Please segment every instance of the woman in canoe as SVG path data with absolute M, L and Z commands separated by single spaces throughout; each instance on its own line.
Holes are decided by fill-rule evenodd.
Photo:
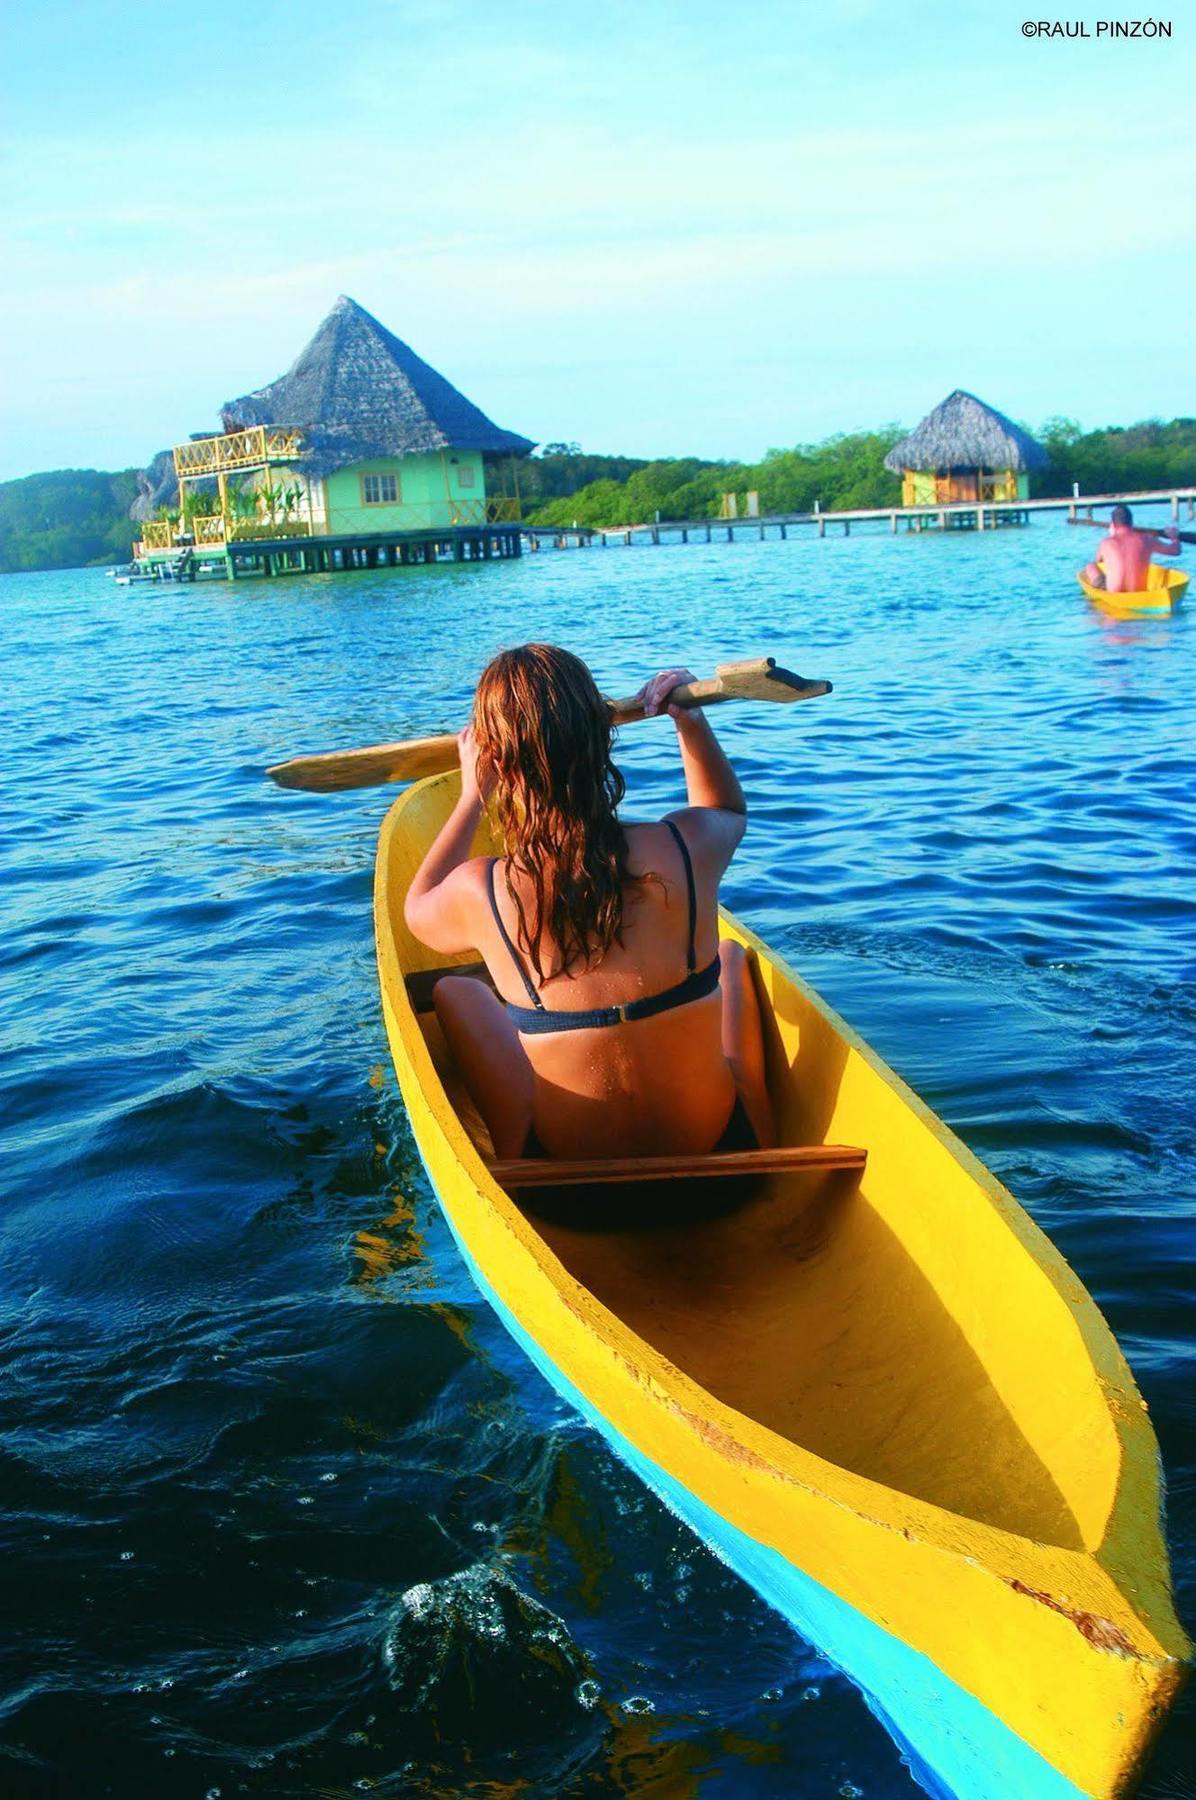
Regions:
M 616 811 L 626 785 L 611 760 L 612 725 L 608 708 L 583 662 L 560 648 L 533 643 L 498 655 L 484 670 L 476 693 L 471 726 L 459 734 L 462 796 L 419 868 L 406 897 L 405 922 L 417 938 L 442 954 L 480 949 L 496 991 L 472 977 L 444 977 L 434 987 L 436 1012 L 459 1068 L 490 1131 L 497 1156 L 589 1157 L 681 1154 L 755 1147 L 773 1142 L 759 1010 L 743 949 L 717 941 L 718 883 L 744 833 L 747 809 L 739 783 L 704 714 L 668 706 L 677 732 L 689 804 L 654 823 L 621 824 Z M 682 668 L 655 675 L 640 692 L 647 714 L 664 711 L 673 688 L 694 678 Z M 489 805 L 506 853 L 497 859 L 469 855 L 483 806 Z

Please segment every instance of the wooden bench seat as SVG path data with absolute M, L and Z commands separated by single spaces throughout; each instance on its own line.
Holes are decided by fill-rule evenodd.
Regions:
M 861 1169 L 867 1164 L 865 1149 L 836 1145 L 815 1145 L 687 1155 L 581 1159 L 522 1158 L 493 1160 L 488 1166 L 491 1174 L 503 1188 L 622 1183 L 724 1177 L 747 1177 L 777 1173 Z

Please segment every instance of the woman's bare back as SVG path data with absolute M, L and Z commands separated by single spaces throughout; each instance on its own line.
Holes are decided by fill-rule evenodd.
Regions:
M 743 834 L 746 811 L 742 790 L 705 717 L 673 704 L 668 696 L 692 676 L 682 668 L 663 671 L 640 690 L 645 714 L 667 710 L 675 723 L 689 805 L 659 823 L 622 827 L 615 814 L 625 783 L 611 760 L 611 715 L 585 665 L 555 646 L 529 645 L 496 656 L 479 680 L 472 725 L 460 734 L 462 794 L 411 881 L 403 908 L 408 927 L 429 947 L 449 954 L 470 947 L 481 951 L 496 990 L 461 975 L 438 982 L 434 998 L 442 1029 L 501 1158 L 531 1153 L 589 1157 L 703 1152 L 718 1143 L 727 1127 L 765 1143 L 771 1130 L 759 1012 L 743 951 L 718 943 L 717 884 Z M 469 855 L 487 801 L 495 827 L 524 854 L 514 862 Z M 522 916 L 549 919 L 533 956 L 518 946 Z M 559 1014 L 575 1015 L 571 1029 L 552 1024 Z M 597 1011 L 615 1016 L 579 1022 L 576 1016 Z M 566 970 L 563 945 L 580 949 Z M 633 1002 L 663 1004 L 637 1013 Z
M 520 1040 L 534 1075 L 533 1121 L 537 1137 L 549 1155 L 600 1155 L 617 1141 L 623 1154 L 656 1154 L 707 1149 L 718 1137 L 735 1102 L 735 1083 L 722 1051 L 721 1003 L 717 989 L 700 998 L 648 1017 L 594 1028 L 526 1033 Z M 538 984 L 525 955 L 517 951 L 548 1013 L 610 1007 L 663 993 L 687 978 L 689 943 L 689 898 L 683 858 L 666 823 L 628 826 L 628 874 L 621 936 L 593 966 L 562 974 L 554 947 L 542 939 L 540 960 L 547 979 Z M 701 970 L 717 957 L 717 885 L 724 856 L 712 853 L 702 822 L 685 812 L 674 817 L 691 857 L 696 897 L 695 964 Z M 522 1008 L 530 997 L 493 917 L 483 920 L 480 948 L 500 996 Z M 509 864 L 495 864 L 493 882 L 500 918 L 512 943 L 518 944 L 516 909 L 506 886 Z M 516 870 L 511 877 L 525 908 L 531 896 Z M 492 879 L 485 864 L 479 880 Z

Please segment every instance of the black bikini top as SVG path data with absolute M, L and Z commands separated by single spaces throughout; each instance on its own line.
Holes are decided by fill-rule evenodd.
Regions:
M 657 994 L 618 1005 L 586 1009 L 547 1010 L 500 916 L 495 891 L 495 858 L 490 860 L 488 884 L 489 901 L 496 925 L 533 1005 L 527 1008 L 506 1001 L 506 1009 L 518 1031 L 526 1035 L 611 1026 L 652 1016 L 687 1004 L 713 992 L 719 984 L 720 964 L 718 955 L 703 971 L 695 970 L 696 894 L 691 857 L 681 832 L 671 820 L 665 821 L 680 851 L 685 870 L 689 910 L 687 976 L 680 982 Z

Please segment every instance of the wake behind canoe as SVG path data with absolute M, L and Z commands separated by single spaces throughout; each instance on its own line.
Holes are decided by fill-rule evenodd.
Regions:
M 1171 1607 L 1153 1432 L 1118 1347 L 1082 1285 L 1009 1194 L 792 972 L 726 914 L 721 931 L 754 951 L 782 1144 L 862 1146 L 866 1167 L 774 1172 L 749 1199 L 676 1223 L 593 1231 L 539 1216 L 495 1181 L 486 1139 L 430 1012 L 417 1010 L 408 983 L 444 963 L 409 935 L 401 917 L 406 886 L 457 793 L 455 775 L 423 782 L 400 797 L 382 826 L 374 914 L 384 1011 L 402 1093 L 427 1171 L 477 1281 L 536 1364 L 637 1470 L 746 1579 L 861 1686 L 924 1771 L 966 1797 L 1117 1795 L 1127 1792 L 1182 1676 L 1188 1646 Z

